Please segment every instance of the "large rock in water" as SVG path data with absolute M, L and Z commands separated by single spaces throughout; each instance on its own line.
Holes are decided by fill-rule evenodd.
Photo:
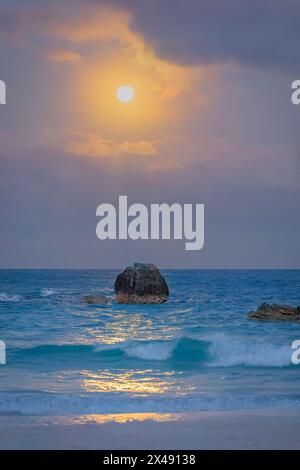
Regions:
M 300 324 L 300 306 L 296 307 L 293 307 L 285 305 L 271 304 L 264 303 L 259 306 L 257 310 L 249 313 L 249 319 L 260 320 L 280 321 L 299 322 Z
M 166 282 L 164 278 L 160 273 L 157 267 L 152 264 L 146 264 L 134 263 L 134 266 L 127 267 L 122 273 L 118 274 L 115 283 L 115 292 L 117 296 L 117 301 L 120 303 L 132 304 L 130 303 L 145 304 L 163 303 L 168 300 L 169 290 Z

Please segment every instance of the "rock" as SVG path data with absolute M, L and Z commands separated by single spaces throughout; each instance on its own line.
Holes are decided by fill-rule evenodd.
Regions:
M 164 278 L 160 273 L 157 267 L 152 264 L 146 264 L 134 263 L 134 266 L 127 267 L 122 273 L 118 274 L 115 283 L 115 290 L 118 302 L 128 304 L 134 303 L 139 304 L 148 304 L 163 303 L 168 300 L 169 290 L 166 282 Z
M 286 305 L 270 304 L 264 303 L 259 306 L 257 310 L 250 312 L 248 316 L 250 319 L 259 320 L 281 321 L 298 322 L 300 323 L 300 306 L 296 307 L 293 307 Z
M 97 295 L 86 295 L 88 296 L 84 296 L 84 300 L 89 304 L 102 304 L 107 303 L 107 299 L 105 296 Z

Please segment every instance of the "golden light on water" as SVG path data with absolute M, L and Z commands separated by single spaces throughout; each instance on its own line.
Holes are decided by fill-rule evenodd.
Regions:
M 143 370 L 145 371 L 127 371 L 120 374 L 108 371 L 102 371 L 98 373 L 83 371 L 84 377 L 82 384 L 85 390 L 89 392 L 120 392 L 131 393 L 139 395 L 160 394 L 164 394 L 175 383 L 172 379 L 173 373 L 161 373 L 160 376 L 152 377 L 151 371 Z
M 163 412 L 161 413 L 157 412 L 141 413 L 126 413 L 104 414 L 71 415 L 46 417 L 40 416 L 35 418 L 38 423 L 43 424 L 49 424 L 49 421 L 54 424 L 61 424 L 65 425 L 76 424 L 104 424 L 112 422 L 123 424 L 133 422 L 142 422 L 146 421 L 163 422 L 196 421 L 200 419 L 209 412 L 203 412 L 183 413 L 171 412 L 167 413 Z M 209 413 L 212 414 L 211 410 Z
M 178 421 L 184 418 L 182 415 L 177 415 L 173 413 L 120 413 L 118 414 L 111 414 L 103 415 L 99 414 L 83 415 L 75 418 L 71 418 L 72 422 L 78 422 L 81 424 L 86 424 L 90 423 L 103 424 L 110 422 L 122 423 L 123 424 L 129 422 L 135 422 L 152 421 L 159 422 Z

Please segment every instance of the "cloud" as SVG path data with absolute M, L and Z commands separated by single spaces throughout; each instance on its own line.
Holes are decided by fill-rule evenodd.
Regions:
M 69 154 L 91 157 L 110 157 L 116 155 L 116 149 L 115 145 L 112 140 L 105 139 L 98 135 L 89 133 L 85 133 L 77 131 L 66 131 L 63 135 L 63 141 L 61 146 L 64 151 Z
M 19 4 L 17 8 L 12 5 L 4 4 L 0 7 L 0 36 L 9 39 L 13 45 L 25 47 L 35 44 L 35 34 L 39 32 L 46 31 L 45 26 L 50 23 L 55 21 L 56 17 L 52 8 L 48 6 L 43 5 L 39 2 L 24 6 Z
M 180 162 L 172 160 L 164 159 L 160 159 L 162 160 L 157 160 L 150 163 L 148 167 L 148 171 L 155 172 L 167 171 L 166 172 L 172 171 L 176 171 L 181 170 L 184 168 L 182 164 Z
M 139 142 L 124 142 L 118 145 L 118 149 L 119 153 L 132 154 L 144 156 L 148 156 L 157 155 L 157 150 L 155 146 L 152 142 L 146 141 L 141 141 Z
M 10 36 L 14 34 L 17 34 L 21 28 L 20 19 L 20 17 L 16 14 L 7 10 L 4 10 L 2 7 L 0 10 L 0 33 L 4 35 Z
M 59 5 L 47 6 L 43 6 L 37 1 L 30 6 L 22 6 L 17 9 L 11 8 L 0 8 L 0 35 L 6 36 L 14 39 L 18 38 L 31 44 L 36 46 L 36 37 L 42 37 L 51 41 L 54 39 L 56 43 L 60 41 L 65 44 L 70 43 L 77 44 L 101 42 L 113 42 L 115 41 L 128 46 L 133 46 L 137 49 L 143 46 L 143 40 L 138 33 L 130 31 L 129 24 L 131 14 L 123 9 L 118 9 L 103 5 L 95 7 L 92 2 L 84 4 L 84 8 L 79 8 L 80 1 L 74 3 L 72 11 L 67 7 L 71 4 L 70 0 L 62 0 Z M 43 48 L 43 42 L 38 45 Z
M 81 60 L 81 56 L 76 52 L 70 50 L 58 49 L 54 49 L 56 50 L 52 50 L 48 51 L 47 56 L 48 60 L 52 62 L 66 62 L 68 63 L 73 62 L 78 62 Z
M 300 0 L 185 0 L 150 0 L 98 0 L 80 1 L 62 0 L 59 4 L 55 2 L 51 7 L 42 5 L 37 1 L 18 9 L 2 8 L 0 12 L 0 34 L 10 37 L 24 37 L 29 41 L 36 43 L 34 35 L 42 35 L 77 44 L 99 41 L 112 42 L 116 41 L 123 45 L 141 51 L 146 43 L 162 59 L 182 65 L 214 64 L 235 63 L 259 66 L 279 65 L 283 67 L 297 66 L 300 60 L 300 50 L 298 46 L 300 39 Z
M 285 67 L 297 66 L 300 59 L 300 50 L 299 46 L 300 38 L 300 0 L 228 0 L 224 1 L 216 0 L 154 0 L 150 1 L 144 0 L 91 0 L 97 4 L 113 4 L 122 8 L 126 8 L 131 14 L 130 27 L 142 35 L 161 57 L 186 65 L 214 63 L 218 64 L 231 62 L 257 66 L 280 65 Z
M 131 29 L 132 14 L 122 9 L 111 8 L 111 5 L 94 7 L 90 4 L 81 15 L 55 17 L 48 18 L 40 33 L 48 37 L 48 40 L 60 40 L 74 48 L 84 48 L 85 58 L 91 58 L 91 52 L 94 46 L 98 47 L 98 53 L 105 45 L 109 45 L 117 52 L 116 56 L 119 63 L 125 59 L 128 67 L 132 69 L 134 74 L 138 76 L 140 71 L 145 74 L 144 80 L 146 79 L 153 90 L 163 98 L 170 99 L 177 97 L 190 83 L 190 75 L 197 75 L 196 71 L 159 58 L 155 55 L 151 47 L 145 42 L 143 35 Z M 97 54 L 92 60 L 98 61 Z
M 67 130 L 62 134 L 60 146 L 66 154 L 70 154 L 88 157 L 120 157 L 125 154 L 136 156 L 153 156 L 157 154 L 157 151 L 154 143 L 149 141 L 143 141 L 129 142 L 127 141 L 119 143 L 109 139 L 106 139 L 97 134 L 80 132 L 81 131 Z
M 143 76 L 143 80 L 161 97 L 169 100 L 177 97 L 180 93 L 188 88 L 191 82 L 200 72 L 157 57 L 151 45 L 147 44 L 142 34 L 131 29 L 133 14 L 128 10 L 111 5 L 97 4 L 91 1 L 83 3 L 78 0 L 71 11 L 64 7 L 69 5 L 69 0 L 63 0 L 59 7 L 56 3 L 51 7 L 40 6 L 37 1 L 35 5 L 12 10 L 0 10 L 0 36 L 9 37 L 14 45 L 25 46 L 34 54 L 38 53 L 52 62 L 72 65 L 83 60 L 88 71 L 90 66 L 95 66 L 106 60 L 105 67 L 110 67 L 114 61 L 120 64 L 126 64 L 126 73 L 130 70 L 131 76 L 137 77 Z
M 131 32 L 128 25 L 129 23 L 130 15 L 127 11 L 113 9 L 109 7 L 102 7 L 95 9 L 91 5 L 87 5 L 85 11 L 80 14 L 71 16 L 59 16 L 49 19 L 45 25 L 44 34 L 79 44 L 85 42 L 89 43 L 97 41 L 112 41 L 116 40 L 126 44 L 132 44 L 137 48 L 141 40 L 138 34 Z

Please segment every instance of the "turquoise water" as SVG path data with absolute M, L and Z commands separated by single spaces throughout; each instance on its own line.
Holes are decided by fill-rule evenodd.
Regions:
M 237 271 L 169 270 L 163 272 L 170 287 L 170 300 L 167 304 L 147 306 L 118 305 L 114 298 L 113 285 L 117 271 L 73 270 L 0 270 L 0 339 L 7 343 L 7 365 L 0 365 L 0 414 L 53 415 L 112 413 L 188 412 L 192 411 L 291 407 L 300 406 L 300 366 L 291 365 L 292 341 L 300 338 L 300 324 L 264 323 L 247 320 L 247 313 L 264 301 L 300 305 L 300 271 Z M 105 294 L 110 301 L 104 306 L 86 305 L 82 299 L 84 294 Z

